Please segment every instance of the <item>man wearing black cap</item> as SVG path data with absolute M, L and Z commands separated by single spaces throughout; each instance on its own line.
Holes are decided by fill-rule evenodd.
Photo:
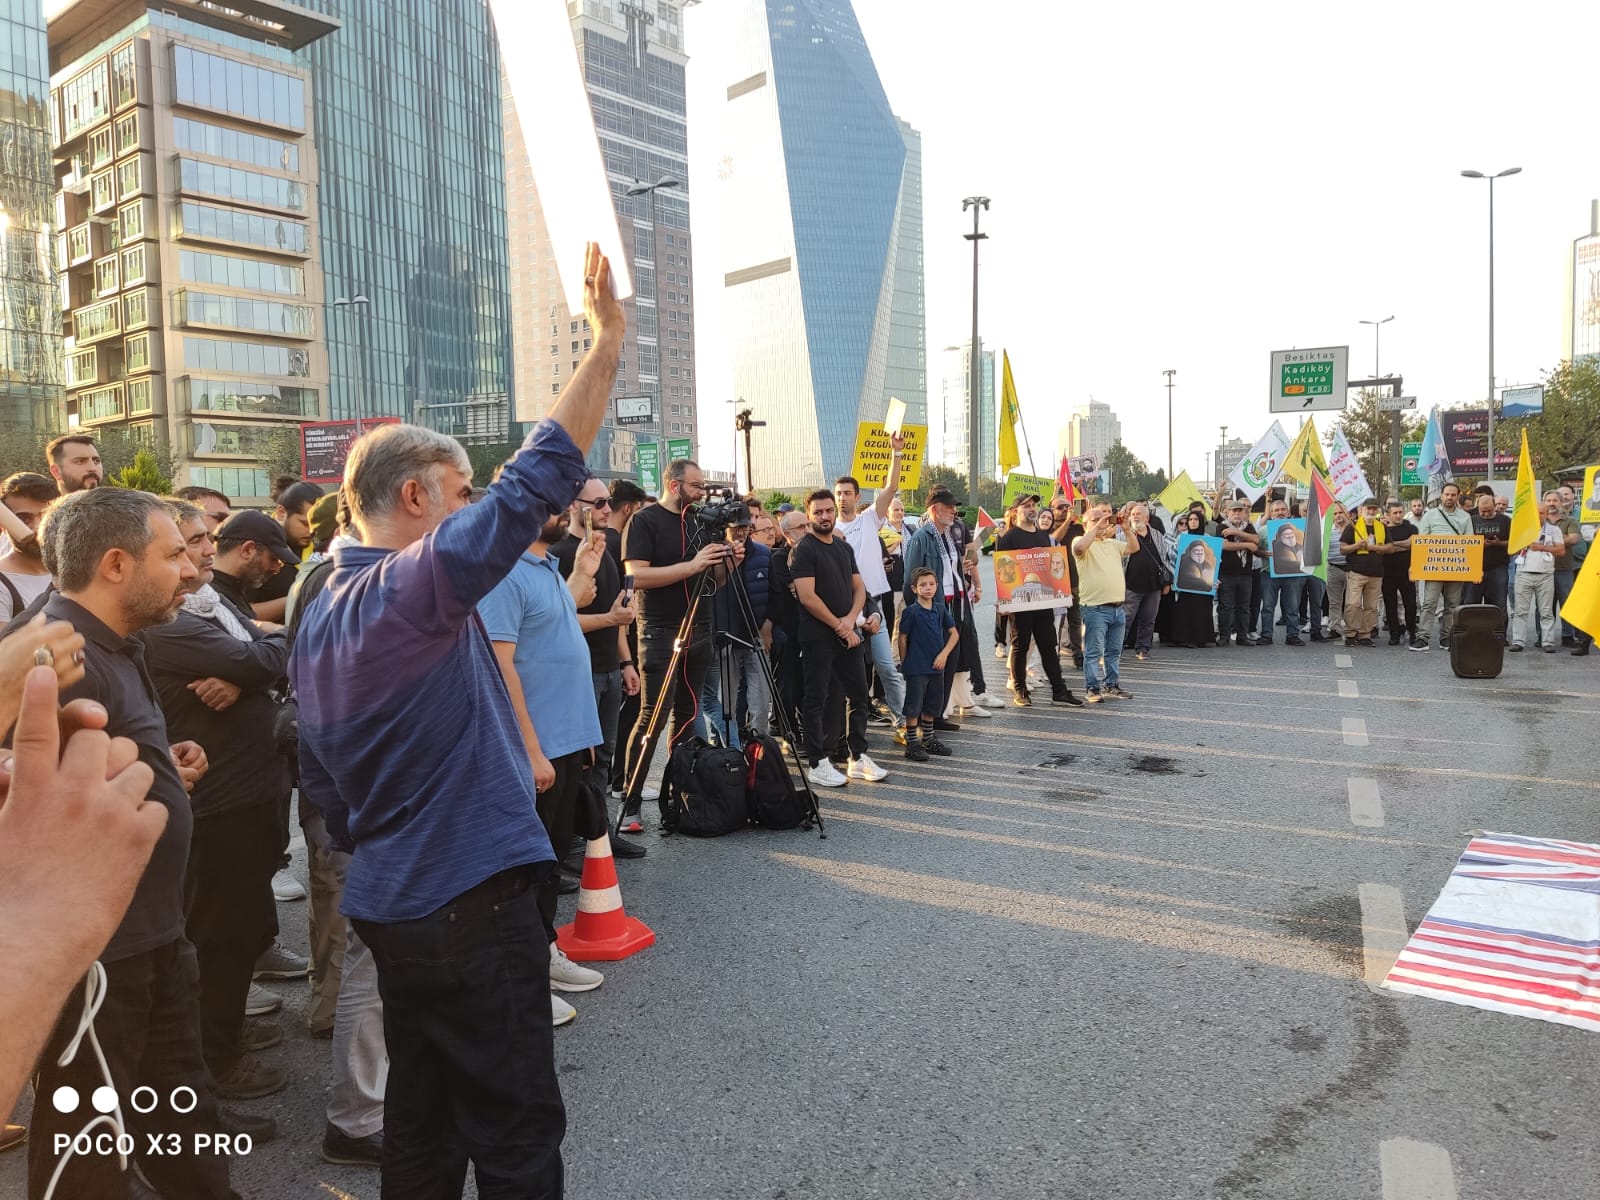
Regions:
M 235 611 L 235 615 L 247 621 L 255 620 L 249 596 L 265 582 L 286 566 L 297 566 L 300 558 L 291 548 L 281 526 L 263 513 L 252 510 L 237 512 L 216 530 L 217 551 L 212 586 Z
M 1038 646 L 1043 669 L 1050 682 L 1053 703 L 1081 707 L 1082 701 L 1067 687 L 1061 671 L 1055 628 L 1055 615 L 1053 609 L 1037 609 L 1011 613 L 1009 664 L 1013 688 L 1013 703 L 1021 708 L 1032 704 L 1027 687 L 1027 664 L 1031 642 Z M 1049 548 L 1052 544 L 1050 535 L 1037 526 L 1039 495 L 1029 494 L 1018 497 L 1015 510 L 1015 522 L 997 539 L 996 550 L 1003 551 Z

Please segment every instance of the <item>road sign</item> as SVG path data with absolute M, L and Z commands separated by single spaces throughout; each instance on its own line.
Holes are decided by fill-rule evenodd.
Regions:
M 1388 412 L 1392 413 L 1410 410 L 1414 410 L 1417 406 L 1417 398 L 1413 396 L 1380 396 L 1377 401 L 1377 408 L 1379 412 Z
M 1402 445 L 1402 469 L 1400 483 L 1400 487 L 1422 487 L 1425 482 L 1420 470 L 1421 442 L 1407 442 Z
M 640 442 L 636 448 L 639 484 L 648 495 L 659 496 L 661 491 L 660 464 L 661 445 L 657 442 Z
M 689 459 L 692 455 L 692 438 L 677 438 L 667 440 L 667 457 L 669 462 Z
M 1296 413 L 1312 411 L 1343 411 L 1347 405 L 1348 346 L 1276 351 L 1271 356 L 1269 408 L 1272 413 Z

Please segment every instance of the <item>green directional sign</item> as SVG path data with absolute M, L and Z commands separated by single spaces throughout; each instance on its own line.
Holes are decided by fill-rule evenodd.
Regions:
M 1340 411 L 1346 407 L 1348 347 L 1302 348 L 1273 352 L 1271 357 L 1270 394 L 1269 411 L 1276 413 L 1303 413 L 1309 411 Z
M 1333 362 L 1284 363 L 1281 367 L 1280 395 L 1306 397 L 1332 395 L 1334 380 Z
M 659 496 L 661 491 L 661 444 L 656 442 L 640 442 L 636 448 L 639 484 L 648 495 Z
M 693 453 L 692 438 L 676 438 L 667 440 L 667 457 L 669 462 L 679 460 L 689 459 Z
M 1421 487 L 1425 482 L 1420 471 L 1420 455 L 1422 446 L 1422 442 L 1407 442 L 1402 445 L 1402 467 L 1400 487 Z

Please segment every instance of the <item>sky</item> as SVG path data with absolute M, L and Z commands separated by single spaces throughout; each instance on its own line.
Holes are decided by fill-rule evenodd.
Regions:
M 1588 232 L 1590 201 L 1600 197 L 1600 152 L 1594 151 L 1594 82 L 1588 59 L 1571 51 L 1600 35 L 1600 7 L 1576 1 L 1444 8 L 1422 3 L 1081 5 L 1018 0 L 1003 5 L 951 0 L 853 0 L 891 106 L 922 133 L 929 394 L 939 388 L 938 348 L 971 336 L 971 260 L 962 197 L 988 195 L 979 310 L 985 344 L 1008 349 L 1037 466 L 1046 474 L 1068 412 L 1093 396 L 1117 411 L 1126 444 L 1153 468 L 1167 465 L 1165 368 L 1177 369 L 1172 419 L 1176 467 L 1201 480 L 1221 427 L 1253 441 L 1268 425 L 1268 355 L 1278 348 L 1349 345 L 1352 378 L 1373 369 L 1372 320 L 1395 316 L 1382 330 L 1382 370 L 1403 375 L 1421 410 L 1482 400 L 1488 389 L 1488 185 L 1459 171 L 1524 170 L 1495 184 L 1496 376 L 1501 385 L 1535 383 L 1561 358 L 1571 241 Z M 716 230 L 694 226 L 701 456 L 708 465 L 731 465 L 730 384 L 718 331 Z M 715 143 L 690 131 L 691 180 Z M 690 21 L 690 93 L 698 87 Z

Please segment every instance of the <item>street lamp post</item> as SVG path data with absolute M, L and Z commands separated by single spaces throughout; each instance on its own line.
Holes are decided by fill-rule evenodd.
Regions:
M 655 318 L 655 337 L 657 349 L 656 380 L 656 408 L 662 437 L 666 430 L 666 414 L 663 383 L 665 354 L 663 350 L 662 321 L 660 310 L 660 290 L 659 235 L 657 229 L 655 195 L 660 190 L 681 187 L 680 181 L 670 176 L 663 176 L 652 185 L 636 181 L 626 192 L 629 197 L 646 196 L 651 234 L 652 300 Z
M 1391 438 L 1392 448 L 1392 461 L 1395 471 L 1393 495 L 1399 496 L 1401 473 L 1399 466 L 1400 462 L 1401 414 L 1397 410 L 1392 416 Z M 1375 341 L 1375 363 L 1373 376 L 1374 380 L 1381 380 L 1381 326 L 1395 319 L 1392 315 L 1377 321 L 1362 319 L 1358 323 L 1373 326 Z
M 1520 173 L 1522 168 L 1512 167 L 1491 175 L 1474 170 L 1461 170 L 1462 177 L 1477 179 L 1487 179 L 1489 184 L 1489 306 L 1488 337 L 1488 396 L 1486 480 L 1493 480 L 1495 471 L 1494 431 L 1495 427 L 1495 370 L 1494 366 L 1495 338 L 1494 206 L 1494 180 Z
M 1172 395 L 1174 384 L 1173 378 L 1176 373 L 1176 369 L 1168 369 L 1163 372 L 1166 377 L 1166 384 L 1168 404 L 1168 419 L 1169 449 L 1167 479 L 1170 484 L 1174 476 L 1173 435 L 1173 418 Z
M 356 351 L 357 369 L 357 390 L 355 410 L 358 437 L 364 432 L 367 404 L 365 375 L 366 323 L 358 322 Z M 338 296 L 332 303 L 336 311 L 365 315 L 371 300 L 364 294 L 358 293 L 353 297 Z
M 979 231 L 980 212 L 990 208 L 990 198 L 983 196 L 973 196 L 963 199 L 963 213 L 970 208 L 973 214 L 973 232 L 962 236 L 973 244 L 973 293 L 969 385 L 969 503 L 976 504 L 981 452 L 981 348 L 979 330 L 979 244 L 989 236 Z

